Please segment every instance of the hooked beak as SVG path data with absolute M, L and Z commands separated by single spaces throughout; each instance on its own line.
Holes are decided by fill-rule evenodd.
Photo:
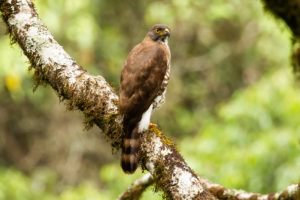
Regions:
M 170 33 L 169 29 L 164 29 L 164 30 L 161 34 L 161 36 L 165 36 L 170 37 Z

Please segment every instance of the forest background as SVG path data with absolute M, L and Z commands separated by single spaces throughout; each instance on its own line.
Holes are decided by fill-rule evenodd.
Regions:
M 291 34 L 284 24 L 265 12 L 260 1 L 219 0 L 203 1 L 181 0 L 149 1 L 128 0 L 100 1 L 45 0 L 34 2 L 39 15 L 56 39 L 77 62 L 94 75 L 101 74 L 118 91 L 120 72 L 124 61 L 131 48 L 142 40 L 148 30 L 153 24 L 162 23 L 170 25 L 172 34 L 169 43 L 172 53 L 172 68 L 166 103 L 152 118 L 177 144 L 179 150 L 189 165 L 201 176 L 229 188 L 241 189 L 253 192 L 270 193 L 278 191 L 293 183 L 300 183 L 300 96 L 299 85 L 295 82 L 290 63 L 290 46 Z M 67 112 L 64 103 L 60 102 L 51 87 L 40 87 L 33 93 L 32 71 L 28 70 L 29 63 L 17 45 L 10 46 L 10 41 L 4 22 L 0 22 L 0 199 L 21 200 L 40 200 L 114 199 L 121 193 L 135 180 L 141 176 L 141 171 L 132 176 L 124 175 L 119 165 L 119 152 L 113 152 L 97 127 L 86 131 L 82 122 L 83 117 L 78 111 Z M 141 199 L 160 199 L 160 194 L 154 193 L 150 187 Z

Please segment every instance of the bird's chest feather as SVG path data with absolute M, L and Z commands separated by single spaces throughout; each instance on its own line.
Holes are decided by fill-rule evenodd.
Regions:
M 161 106 L 165 101 L 165 99 L 166 91 L 169 79 L 170 73 L 170 65 L 168 65 L 166 72 L 164 76 L 164 78 L 162 82 L 162 84 L 158 92 L 157 96 L 154 100 L 153 105 L 153 109 L 161 107 Z

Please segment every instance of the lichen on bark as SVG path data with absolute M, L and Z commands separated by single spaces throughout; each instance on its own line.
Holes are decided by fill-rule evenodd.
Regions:
M 114 91 L 102 76 L 92 76 L 72 59 L 56 41 L 51 34 L 38 17 L 33 4 L 30 0 L 0 0 L 0 9 L 2 17 L 8 28 L 12 41 L 17 42 L 29 60 L 32 68 L 35 72 L 34 76 L 37 86 L 43 83 L 51 86 L 57 93 L 58 97 L 62 100 L 67 102 L 69 109 L 77 109 L 83 112 L 87 128 L 95 124 L 104 131 L 104 134 L 114 149 L 118 149 L 122 143 L 122 118 L 118 113 L 118 97 Z M 233 190 L 230 190 L 215 184 L 210 184 L 202 179 L 196 174 L 190 168 L 176 149 L 175 146 L 159 129 L 154 128 L 143 134 L 141 142 L 141 164 L 144 170 L 148 170 L 151 174 L 157 187 L 164 191 L 166 198 L 177 200 L 178 199 L 183 199 L 187 200 L 194 199 L 204 200 L 209 199 L 260 199 L 299 199 L 300 190 L 299 185 L 292 185 L 285 190 L 276 194 L 265 195 L 255 194 Z
M 37 86 L 41 84 L 46 84 L 51 86 L 56 92 L 59 98 L 67 103 L 69 109 L 77 109 L 83 112 L 85 119 L 85 123 L 87 128 L 95 124 L 103 130 L 104 134 L 114 149 L 119 149 L 122 143 L 122 118 L 118 113 L 118 97 L 114 91 L 102 76 L 92 76 L 72 59 L 56 41 L 38 17 L 32 2 L 28 0 L 15 0 L 9 1 L 0 0 L 0 9 L 4 20 L 7 25 L 9 32 L 14 41 L 18 43 L 29 60 L 34 71 L 34 78 Z M 210 193 L 204 189 L 198 178 L 175 149 L 173 144 L 157 129 L 145 133 L 143 138 L 148 138 L 142 141 L 141 155 L 143 154 L 142 164 L 146 170 L 149 170 L 154 178 L 161 177 L 160 179 L 155 179 L 159 186 L 172 199 L 199 199 L 204 200 Z M 193 185 L 193 192 L 185 194 L 181 193 L 186 187 L 182 185 L 181 177 L 177 175 L 175 169 L 180 169 L 194 179 L 196 183 L 183 180 L 189 185 Z M 161 171 L 164 175 L 163 177 L 157 172 Z

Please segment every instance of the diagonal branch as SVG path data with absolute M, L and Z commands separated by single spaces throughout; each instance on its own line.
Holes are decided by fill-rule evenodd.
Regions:
M 281 200 L 285 199 L 292 200 L 300 200 L 300 184 L 294 184 L 289 186 L 285 189 L 279 192 L 272 194 L 263 194 L 247 192 L 242 190 L 230 189 L 226 188 L 222 186 L 211 182 L 205 179 L 201 179 L 201 181 L 207 188 L 217 199 L 222 200 Z M 133 183 L 132 186 L 127 189 L 124 193 L 119 196 L 118 200 L 138 200 L 147 187 L 153 184 L 154 180 L 150 174 L 146 174 L 145 176 L 138 180 Z
M 252 193 L 241 190 L 231 189 L 226 188 L 220 185 L 216 184 L 204 179 L 201 179 L 201 181 L 215 197 L 220 200 L 226 200 L 230 199 L 237 200 L 282 200 L 286 199 L 291 200 L 299 200 L 300 198 L 300 184 L 295 184 L 288 186 L 285 190 L 272 194 L 266 194 Z
M 132 184 L 124 193 L 119 196 L 117 200 L 138 200 L 147 187 L 153 184 L 154 182 L 154 180 L 152 176 L 149 173 L 145 175 L 140 179 L 139 179 Z
M 102 76 L 94 76 L 90 74 L 75 62 L 54 39 L 51 34 L 38 17 L 33 4 L 30 0 L 0 0 L 0 9 L 3 19 L 7 26 L 13 41 L 18 43 L 29 60 L 33 69 L 35 70 L 34 78 L 37 84 L 45 83 L 50 85 L 57 93 L 60 99 L 65 100 L 71 109 L 77 108 L 83 112 L 85 116 L 87 127 L 95 124 L 102 130 L 114 149 L 118 150 L 122 142 L 121 116 L 118 115 L 118 97 Z M 141 163 L 142 167 L 150 172 L 157 187 L 161 188 L 164 192 L 166 197 L 173 199 L 198 199 L 202 200 L 207 199 L 242 199 L 235 196 L 229 196 L 225 198 L 221 198 L 219 191 L 232 191 L 213 184 L 207 184 L 205 180 L 200 179 L 190 168 L 175 148 L 174 144 L 170 140 L 164 136 L 162 132 L 156 128 L 151 128 L 148 132 L 143 135 L 141 150 Z M 282 196 L 282 199 L 299 199 L 299 187 L 293 187 L 294 196 Z
M 38 84 L 43 83 L 49 84 L 57 93 L 60 99 L 67 101 L 71 108 L 77 108 L 83 112 L 86 118 L 87 125 L 95 124 L 104 131 L 113 148 L 119 149 L 122 141 L 121 117 L 118 114 L 118 97 L 102 76 L 93 76 L 86 71 L 74 61 L 54 39 L 51 34 L 38 17 L 33 4 L 30 0 L 0 0 L 0 9 L 3 18 L 14 41 L 18 43 L 29 60 L 35 71 L 34 78 Z M 172 143 L 156 128 L 153 128 L 144 135 L 141 148 L 141 164 L 143 168 L 149 170 L 155 180 L 156 185 L 164 191 L 166 196 L 172 199 L 213 199 L 213 197 L 204 186 L 196 175 L 185 162 Z

